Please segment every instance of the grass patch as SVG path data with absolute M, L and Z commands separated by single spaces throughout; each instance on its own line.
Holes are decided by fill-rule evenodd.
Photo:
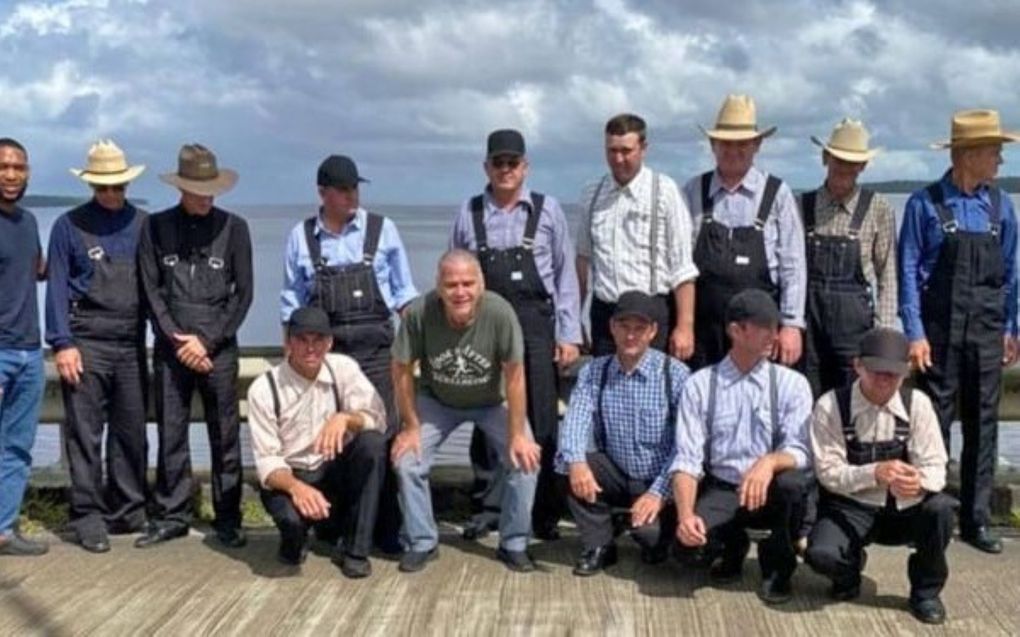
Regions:
M 27 535 L 34 535 L 44 531 L 57 532 L 62 531 L 69 521 L 66 497 L 63 489 L 44 489 L 28 488 L 23 502 L 19 522 L 20 530 Z

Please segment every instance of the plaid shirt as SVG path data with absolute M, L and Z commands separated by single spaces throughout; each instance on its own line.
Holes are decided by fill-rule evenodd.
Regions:
M 648 492 L 666 499 L 670 494 L 670 468 L 674 458 L 677 423 L 669 421 L 670 405 L 674 406 L 674 414 L 678 414 L 681 390 L 690 373 L 687 367 L 677 359 L 669 358 L 671 384 L 668 395 L 664 395 L 664 370 L 665 354 L 651 349 L 646 352 L 638 366 L 628 374 L 623 370 L 615 356 L 594 358 L 580 373 L 560 431 L 556 470 L 566 475 L 569 463 L 586 462 L 588 451 L 594 449 L 606 453 L 630 478 L 653 481 Z M 609 373 L 600 399 L 599 395 L 604 369 Z M 595 418 L 600 404 L 601 419 Z

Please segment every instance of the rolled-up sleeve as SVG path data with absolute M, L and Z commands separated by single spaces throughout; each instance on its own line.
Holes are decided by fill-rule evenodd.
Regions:
M 685 385 L 682 392 L 676 426 L 676 450 L 670 473 L 682 472 L 698 479 L 704 474 L 704 458 L 707 432 L 704 420 L 705 386 L 711 373 L 707 371 L 702 374 L 693 376 Z
M 778 278 L 780 286 L 780 308 L 783 326 L 805 327 L 804 314 L 807 280 L 807 273 L 804 234 L 798 206 L 788 186 L 784 183 L 780 188 L 776 204 L 778 208 L 777 248 Z
M 799 374 L 795 374 L 790 382 L 787 396 L 781 401 L 780 426 L 781 439 L 777 451 L 788 453 L 795 459 L 795 467 L 803 470 L 811 465 L 811 456 L 809 436 L 809 422 L 811 418 L 813 399 L 810 387 L 806 378 Z
M 259 482 L 263 487 L 268 488 L 266 481 L 269 475 L 277 470 L 290 468 L 284 457 L 283 446 L 279 433 L 279 428 L 272 404 L 269 385 L 264 376 L 260 376 L 249 388 L 247 395 L 248 403 L 248 422 L 251 439 L 251 446 Z
M 671 290 L 682 284 L 695 279 L 699 273 L 693 261 L 691 217 L 685 200 L 680 195 L 675 182 L 671 179 L 664 179 L 662 187 L 662 198 L 666 212 L 666 236 L 669 241 L 667 256 L 669 286 Z

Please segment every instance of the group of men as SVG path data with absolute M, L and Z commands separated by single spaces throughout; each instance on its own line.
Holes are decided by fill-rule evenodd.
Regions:
M 366 577 L 372 546 L 401 555 L 400 570 L 418 571 L 439 554 L 428 479 L 436 448 L 460 424 L 474 422 L 479 513 L 463 531 L 471 539 L 499 528 L 498 556 L 512 571 L 533 571 L 528 538 L 557 539 L 559 517 L 568 507 L 580 529 L 582 549 L 574 574 L 590 576 L 616 561 L 616 532 L 629 527 L 646 563 L 662 562 L 678 540 L 684 560 L 709 566 L 721 581 L 741 575 L 751 525 L 769 530 L 758 551 L 765 602 L 786 601 L 799 547 L 812 567 L 832 577 L 838 600 L 857 596 L 867 542 L 912 541 L 910 609 L 925 622 L 945 619 L 938 595 L 948 575 L 944 554 L 957 501 L 942 494 L 950 429 L 959 399 L 963 430 L 960 535 L 977 548 L 994 554 L 1003 548 L 989 528 L 1001 369 L 1017 359 L 1016 217 L 1010 199 L 994 185 L 1002 144 L 1020 137 L 1002 129 L 995 111 L 961 111 L 952 118 L 951 169 L 908 201 L 897 247 L 893 209 L 880 195 L 858 187 L 857 179 L 876 152 L 862 123 L 845 118 L 821 145 L 824 185 L 797 198 L 782 180 L 754 166 L 755 154 L 776 128 L 759 129 L 750 97 L 727 96 L 708 137 L 717 166 L 683 186 L 645 165 L 646 123 L 633 113 L 615 116 L 605 126 L 606 173 L 583 191 L 576 254 L 564 212 L 553 197 L 527 189 L 528 162 L 523 135 L 507 128 L 489 134 L 483 166 L 489 184 L 458 211 L 433 291 L 419 297 L 395 224 L 359 205 L 360 174 L 350 157 L 331 155 L 317 170 L 320 210 L 295 226 L 288 239 L 281 299 L 286 360 L 251 384 L 249 420 L 262 500 L 281 532 L 280 560 L 298 565 L 305 556 L 309 529 L 335 544 L 334 558 L 348 577 Z M 0 140 L 0 238 L 2 423 L 0 553 L 39 554 L 46 546 L 20 536 L 14 523 L 26 480 L 43 379 L 34 282 L 47 276 L 46 341 L 53 347 L 67 414 L 64 438 L 72 476 L 71 519 L 78 540 L 88 551 L 109 551 L 108 533 L 141 531 L 136 546 L 151 546 L 185 534 L 191 521 L 192 477 L 187 443 L 192 393 L 201 395 L 210 437 L 216 538 L 227 547 L 242 547 L 236 333 L 252 301 L 252 255 L 247 223 L 213 204 L 238 178 L 200 144 L 182 147 L 176 172 L 161 177 L 181 192 L 179 205 L 150 217 L 126 200 L 126 186 L 141 173 L 111 141 L 97 142 L 77 176 L 92 187 L 94 198 L 56 221 L 45 263 L 33 216 L 17 205 L 28 181 L 28 153 L 13 139 Z M 145 482 L 145 317 L 151 318 L 159 447 L 156 486 L 150 497 Z M 558 417 L 559 372 L 576 361 L 582 346 L 581 306 L 590 290 L 590 363 L 581 371 L 561 426 Z M 912 366 L 923 392 L 901 388 Z M 906 335 L 893 330 L 898 313 Z

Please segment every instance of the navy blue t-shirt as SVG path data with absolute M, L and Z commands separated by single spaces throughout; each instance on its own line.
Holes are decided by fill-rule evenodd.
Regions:
M 37 269 L 41 251 L 37 222 L 32 212 L 16 206 L 12 215 L 0 209 L 0 349 L 36 349 L 40 347 L 40 331 L 37 300 Z

